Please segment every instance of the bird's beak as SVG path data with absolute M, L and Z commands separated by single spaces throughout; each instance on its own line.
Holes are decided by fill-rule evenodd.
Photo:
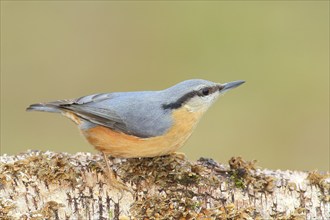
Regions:
M 237 87 L 246 82 L 242 80 L 238 80 L 240 81 L 235 81 L 222 84 L 219 84 L 219 92 L 222 93 L 226 92 L 227 91 Z

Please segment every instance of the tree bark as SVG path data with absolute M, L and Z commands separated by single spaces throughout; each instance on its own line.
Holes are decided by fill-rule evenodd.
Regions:
M 202 158 L 195 162 L 188 161 L 178 154 L 153 158 L 129 159 L 121 159 L 109 158 L 112 167 L 117 174 L 117 178 L 124 182 L 132 191 L 121 191 L 111 187 L 103 170 L 104 162 L 101 155 L 94 155 L 90 153 L 79 153 L 72 155 L 64 153 L 29 151 L 24 153 L 12 156 L 4 155 L 0 157 L 0 219 L 153 219 L 330 219 L 330 178 L 329 173 L 270 170 L 257 168 L 254 162 L 246 162 L 239 157 L 231 158 L 228 165 L 222 165 L 210 159 Z

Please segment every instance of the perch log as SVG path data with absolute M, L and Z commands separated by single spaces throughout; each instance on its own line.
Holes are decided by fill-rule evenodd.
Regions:
M 24 153 L 12 156 L 4 155 L 0 156 L 0 219 L 140 219 L 290 219 L 330 219 L 330 198 L 329 194 L 330 182 L 329 173 L 269 170 L 256 167 L 255 162 L 247 162 L 238 157 L 234 157 L 229 160 L 229 165 L 222 165 L 211 159 L 202 158 L 195 162 L 189 161 L 179 155 L 172 155 L 153 158 L 131 159 L 121 159 L 109 158 L 112 168 L 117 172 L 117 177 L 127 184 L 131 188 L 131 192 L 127 191 L 122 192 L 110 187 L 102 169 L 104 165 L 101 155 L 96 155 L 89 153 L 77 153 L 73 155 L 66 153 L 28 151 Z

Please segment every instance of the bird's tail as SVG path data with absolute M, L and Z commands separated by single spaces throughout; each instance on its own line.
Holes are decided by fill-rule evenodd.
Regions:
M 59 100 L 59 101 L 44 103 L 39 103 L 30 105 L 26 110 L 27 111 L 41 111 L 48 112 L 59 113 L 63 112 L 63 109 L 61 107 L 62 105 L 71 104 L 72 102 L 72 100 Z

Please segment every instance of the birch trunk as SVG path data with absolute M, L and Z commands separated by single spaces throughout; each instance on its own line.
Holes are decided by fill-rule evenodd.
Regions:
M 230 159 L 229 165 L 222 165 L 210 159 L 202 158 L 194 163 L 177 155 L 173 155 L 154 158 L 132 159 L 119 159 L 109 158 L 112 167 L 116 172 L 119 178 L 131 188 L 133 192 L 119 191 L 109 186 L 103 171 L 104 162 L 101 156 L 88 153 L 79 153 L 72 155 L 64 153 L 29 151 L 24 153 L 13 156 L 4 155 L 0 157 L 0 219 L 152 219 L 330 219 L 330 198 L 329 194 L 330 182 L 329 173 L 270 170 L 257 168 L 254 162 L 246 162 L 239 157 Z

